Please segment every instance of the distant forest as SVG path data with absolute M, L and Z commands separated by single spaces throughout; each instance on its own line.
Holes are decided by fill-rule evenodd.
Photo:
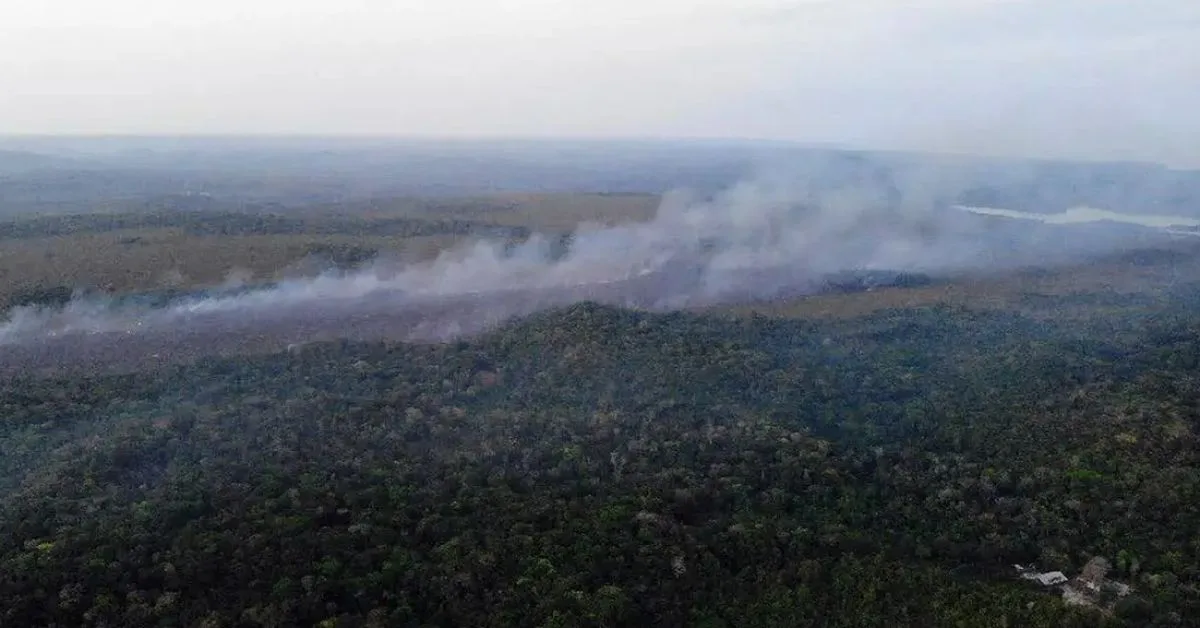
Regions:
M 850 179 L 893 188 L 900 197 L 916 194 L 945 203 L 981 204 L 1030 211 L 1058 211 L 1076 205 L 1092 205 L 1115 211 L 1196 215 L 1200 202 L 1200 173 L 1138 163 L 1088 163 L 960 157 L 914 153 L 823 149 L 785 143 L 715 142 L 390 141 L 358 142 L 335 138 L 304 140 L 117 138 L 111 140 L 0 138 L 0 215 L 57 212 L 111 211 L 144 198 L 186 194 L 214 197 L 222 202 L 281 203 L 289 207 L 397 196 L 462 196 L 506 191 L 638 193 L 657 194 L 681 187 L 709 194 L 749 178 L 766 175 L 790 177 L 803 187 L 816 187 Z

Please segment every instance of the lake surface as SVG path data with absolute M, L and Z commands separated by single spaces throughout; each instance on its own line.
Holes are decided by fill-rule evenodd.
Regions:
M 1180 233 L 1190 235 L 1200 235 L 1192 232 L 1175 230 L 1184 227 L 1200 227 L 1200 219 L 1168 215 L 1126 214 L 1098 208 L 1084 207 L 1072 208 L 1060 213 L 1045 214 L 997 208 L 957 205 L 957 209 L 976 214 L 1038 221 L 1049 224 L 1076 224 L 1106 221 L 1133 224 L 1148 227 L 1165 229 L 1173 233 Z

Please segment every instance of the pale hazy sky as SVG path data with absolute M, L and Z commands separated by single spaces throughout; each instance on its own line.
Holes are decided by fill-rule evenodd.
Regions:
M 0 133 L 328 133 L 428 135 L 750 137 L 988 153 L 1150 159 L 1200 167 L 1200 0 L 75 0 L 1 0 L 0 5 Z

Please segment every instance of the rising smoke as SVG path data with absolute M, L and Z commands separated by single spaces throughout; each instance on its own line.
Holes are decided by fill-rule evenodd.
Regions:
M 652 309 L 665 309 L 804 294 L 818 290 L 824 276 L 846 270 L 882 270 L 944 274 L 1073 261 L 1129 244 L 1134 234 L 1127 227 L 1087 232 L 967 213 L 950 206 L 963 188 L 953 168 L 885 167 L 853 157 L 837 157 L 786 170 L 775 169 L 708 198 L 681 191 L 666 194 L 653 221 L 615 226 L 583 225 L 573 234 L 566 252 L 555 250 L 556 236 L 537 234 L 517 246 L 484 239 L 442 254 L 430 262 L 402 265 L 384 260 L 360 271 L 287 280 L 266 288 L 210 293 L 157 306 L 80 297 L 60 309 L 15 308 L 0 326 L 0 344 L 12 346 L 104 336 L 131 349 L 143 338 L 154 338 L 157 347 L 177 342 L 236 343 L 239 335 L 269 336 L 279 344 L 339 336 L 437 340 L 481 330 L 512 317 L 585 299 Z

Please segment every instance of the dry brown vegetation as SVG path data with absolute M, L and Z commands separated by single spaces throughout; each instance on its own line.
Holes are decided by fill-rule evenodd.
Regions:
M 1074 309 L 1065 306 L 1063 300 L 1051 297 L 1077 296 L 1083 299 L 1097 295 L 1141 295 L 1152 299 L 1160 297 L 1171 287 L 1200 273 L 1200 250 L 1193 244 L 1184 243 L 1177 250 L 1186 256 L 1172 264 L 1136 265 L 1119 258 L 1104 262 L 1060 268 L 1052 272 L 1035 269 L 992 277 L 965 276 L 935 285 L 911 288 L 892 287 L 847 294 L 825 294 L 782 301 L 724 306 L 719 311 L 736 316 L 758 315 L 781 318 L 856 317 L 880 310 L 941 305 L 968 306 L 974 309 L 1013 310 L 1035 317 L 1095 316 L 1099 307 L 1093 299 Z M 1120 305 L 1109 305 L 1107 309 L 1144 309 L 1144 302 L 1124 300 Z
M 609 225 L 633 221 L 647 221 L 654 217 L 660 203 L 659 195 L 643 194 L 566 193 L 509 192 L 459 198 L 405 198 L 377 199 L 338 205 L 324 205 L 300 209 L 295 214 L 311 217 L 347 215 L 367 220 L 379 220 L 398 217 L 456 219 L 483 222 L 496 225 L 525 227 L 533 230 L 552 231 L 570 230 L 582 223 L 591 222 Z
M 40 287 L 65 286 L 130 291 L 177 287 L 193 288 L 217 285 L 234 274 L 252 280 L 268 281 L 299 272 L 313 271 L 304 261 L 323 247 L 359 247 L 407 262 L 429 259 L 471 237 L 454 233 L 408 236 L 394 236 L 302 233 L 298 234 L 198 235 L 176 228 L 161 229 L 143 228 L 0 240 L 0 304 L 17 292 Z M 287 214 L 302 217 L 318 225 L 328 217 L 352 218 L 369 233 L 371 224 L 402 218 L 421 220 L 460 220 L 486 225 L 527 228 L 534 231 L 565 232 L 584 222 L 612 223 L 652 218 L 659 199 L 648 195 L 560 194 L 506 194 L 459 199 L 391 199 L 351 205 L 310 208 Z
M 428 260 L 474 236 L 451 233 L 407 236 L 371 235 L 371 226 L 402 218 L 420 221 L 457 221 L 546 232 L 568 232 L 584 222 L 611 224 L 652 219 L 660 199 L 651 195 L 616 194 L 510 193 L 455 199 L 398 198 L 299 209 L 286 215 L 311 221 L 322 233 L 198 235 L 181 228 L 141 228 L 0 240 L 0 304 L 21 291 L 54 286 L 83 287 L 125 291 L 214 286 L 234 276 L 247 280 L 268 281 L 319 270 L 311 262 L 314 252 L 331 247 L 357 248 L 406 262 Z M 1182 265 L 1132 264 L 1122 260 L 1047 273 L 1034 271 L 987 278 L 969 277 L 917 288 L 884 288 L 862 293 L 821 295 L 783 301 L 723 307 L 720 311 L 738 316 L 754 313 L 775 317 L 853 317 L 884 309 L 937 305 L 968 305 L 973 308 L 1018 310 L 1031 315 L 1070 315 L 1058 300 L 1052 312 L 1041 306 L 1041 297 L 1104 292 L 1154 294 L 1184 275 L 1194 274 L 1200 267 L 1193 254 Z M 329 224 L 354 225 L 356 234 L 329 232 Z M 1095 312 L 1094 302 L 1084 309 Z
M 653 218 L 660 202 L 659 196 L 626 194 L 570 194 L 560 193 L 546 194 L 513 193 L 490 196 L 484 209 L 463 212 L 459 217 L 482 220 L 496 224 L 528 227 L 535 230 L 564 231 L 573 229 L 581 223 L 591 222 L 609 225 L 625 222 L 647 221 Z
M 251 280 L 277 279 L 299 268 L 310 253 L 322 246 L 357 246 L 397 255 L 406 259 L 426 259 L 462 239 L 454 236 L 370 237 L 334 235 L 264 235 L 196 236 L 181 233 L 177 230 L 130 230 L 98 234 L 84 234 L 3 242 L 0 246 L 0 301 L 16 291 L 37 286 L 93 287 L 119 291 L 144 290 L 171 287 L 197 287 L 218 284 L 232 275 L 242 275 Z

